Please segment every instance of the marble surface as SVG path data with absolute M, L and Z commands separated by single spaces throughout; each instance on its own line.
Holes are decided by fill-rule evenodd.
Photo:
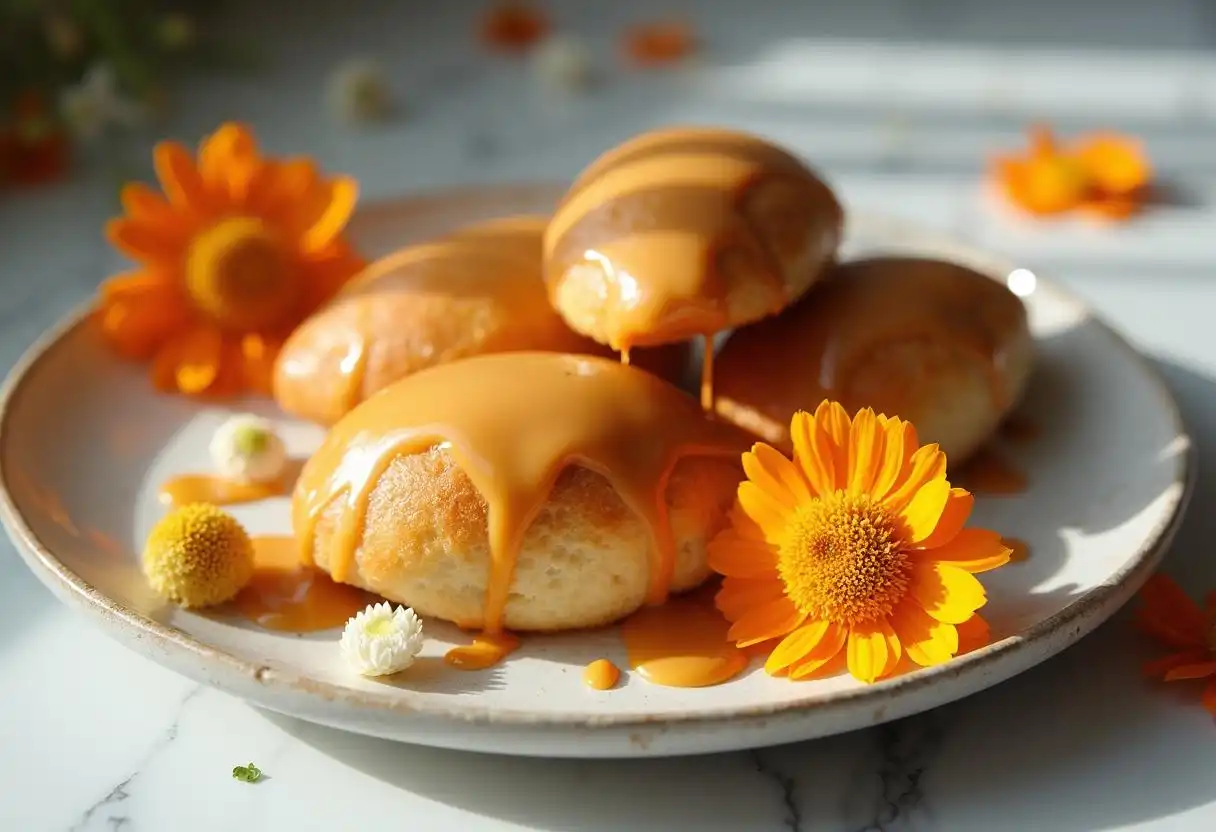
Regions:
M 649 77 L 612 70 L 600 90 L 565 102 L 538 94 L 525 65 L 486 58 L 466 42 L 475 5 L 385 2 L 352 4 L 262 4 L 233 28 L 265 32 L 268 65 L 259 75 L 192 82 L 166 132 L 192 140 L 223 118 L 247 119 L 272 151 L 305 150 L 363 180 L 367 199 L 447 184 L 568 177 L 599 150 L 640 129 L 671 121 L 733 123 L 771 135 L 816 161 L 852 206 L 904 216 L 1015 256 L 1076 289 L 1147 352 L 1175 389 L 1200 448 L 1200 490 L 1165 567 L 1197 595 L 1215 585 L 1216 349 L 1210 322 L 1216 307 L 1216 155 L 1216 12 L 1201 0 L 1109 5 L 1099 17 L 1089 5 L 1040 0 L 998 5 L 936 0 L 804 4 L 667 1 L 662 10 L 692 10 L 710 48 L 696 69 Z M 54 601 L 3 542 L 0 557 L 0 830 L 238 830 L 396 828 L 482 830 L 992 830 L 1203 829 L 1216 827 L 1216 724 L 1199 708 L 1197 688 L 1143 682 L 1137 665 L 1155 651 L 1119 616 L 1080 644 L 1012 682 L 940 710 L 858 734 L 750 753 L 642 762 L 548 762 L 432 751 L 358 737 L 268 714 L 181 678 L 104 638 Z M 1173 198 L 1133 225 L 1113 231 L 1074 225 L 1029 226 L 996 210 L 978 188 L 985 154 L 1018 141 L 1021 127 L 1041 116 L 1069 130 L 1110 124 L 1145 136 Z M 6 369 L 35 336 L 121 265 L 100 240 L 100 224 L 115 208 L 111 174 L 96 160 L 59 186 L 0 198 L 0 363 Z M 328 118 L 321 93 L 325 75 L 340 60 L 360 53 L 379 57 L 405 102 L 405 119 L 357 132 Z M 582 34 L 607 65 L 619 26 L 654 12 L 651 3 L 557 4 L 561 25 Z M 233 781 L 230 768 L 252 760 L 268 775 L 256 786 Z

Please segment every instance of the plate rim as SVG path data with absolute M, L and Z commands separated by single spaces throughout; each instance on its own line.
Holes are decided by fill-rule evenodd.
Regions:
M 843 706 L 866 700 L 878 702 L 901 701 L 946 678 L 966 677 L 981 680 L 972 690 L 989 687 L 982 680 L 989 669 L 1018 665 L 1020 654 L 1042 641 L 1050 647 L 1030 667 L 1056 654 L 1106 620 L 1142 586 L 1162 559 L 1187 508 L 1195 485 L 1197 450 L 1173 395 L 1159 371 L 1116 329 L 1075 293 L 1035 270 L 1041 286 L 1080 308 L 1145 375 L 1179 437 L 1186 438 L 1185 449 L 1177 455 L 1166 512 L 1127 563 L 1104 582 L 1054 614 L 1021 632 L 935 667 L 924 668 L 858 688 L 786 701 L 689 710 L 676 714 L 536 712 L 450 700 L 436 701 L 409 690 L 365 691 L 241 658 L 171 625 L 154 620 L 102 592 L 63 563 L 28 525 L 9 488 L 9 459 L 2 453 L 10 434 L 9 418 L 24 386 L 42 361 L 95 315 L 96 297 L 90 297 L 42 333 L 17 360 L 0 387 L 0 519 L 26 564 L 50 590 L 134 638 L 152 637 L 162 649 L 183 651 L 196 661 L 217 663 L 264 688 L 267 694 L 301 695 L 380 712 L 490 725 L 619 730 L 660 726 L 694 727 L 744 720 L 794 716 L 824 706 Z M 919 247 L 929 247 L 992 272 L 1017 268 L 1010 259 L 905 220 L 864 211 L 850 213 L 847 221 L 885 230 L 889 237 L 911 236 Z M 408 204 L 419 211 L 438 201 L 508 199 L 514 194 L 560 193 L 561 184 L 530 182 L 438 188 L 377 200 L 359 208 L 357 213 L 370 214 Z M 1052 647 L 1050 637 L 1074 621 L 1078 626 L 1077 635 Z M 208 672 L 207 683 L 227 689 L 223 680 Z M 1122 595 L 1127 596 L 1103 615 L 1101 609 Z M 146 656 L 178 672 L 177 663 Z M 1002 681 L 1007 675 L 995 672 L 992 677 Z

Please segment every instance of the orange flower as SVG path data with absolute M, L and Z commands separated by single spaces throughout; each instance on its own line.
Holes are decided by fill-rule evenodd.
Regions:
M 487 12 L 481 23 L 481 39 L 488 46 L 495 49 L 509 51 L 522 51 L 529 48 L 547 36 L 550 26 L 548 19 L 539 11 L 524 3 L 504 2 L 496 5 Z
M 1206 609 L 1202 609 L 1170 578 L 1159 574 L 1151 577 L 1139 594 L 1143 604 L 1134 612 L 1137 625 L 1177 651 L 1144 665 L 1144 673 L 1154 677 L 1160 676 L 1166 681 L 1208 679 L 1202 694 L 1202 705 L 1216 716 L 1216 593 L 1208 594 Z
M 684 23 L 676 21 L 662 21 L 654 23 L 639 25 L 627 30 L 624 36 L 623 47 L 626 57 L 638 66 L 647 67 L 662 66 L 681 61 L 695 50 L 695 40 L 691 27 Z
M 1007 197 L 1017 206 L 1033 215 L 1048 216 L 1079 210 L 1101 218 L 1116 220 L 1128 218 L 1138 211 L 1151 178 L 1151 169 L 1139 142 L 1113 133 L 1097 133 L 1080 139 L 1070 148 L 1061 147 L 1047 127 L 1037 126 L 1030 130 L 1030 148 L 1025 156 L 1000 156 L 995 160 L 994 175 Z
M 851 420 L 840 404 L 823 402 L 813 416 L 801 411 L 792 417 L 793 461 L 761 442 L 742 457 L 747 479 L 740 484 L 731 526 L 709 544 L 709 566 L 725 577 L 715 602 L 732 625 L 728 637 L 742 647 L 771 642 L 765 671 L 798 679 L 814 675 L 844 650 L 850 674 L 866 683 L 894 674 L 904 656 L 922 667 L 940 664 L 987 641 L 987 625 L 974 614 L 987 601 L 984 587 L 973 575 L 1007 564 L 1011 551 L 994 531 L 963 528 L 973 506 L 973 495 L 946 480 L 946 457 L 935 444 L 920 447 L 912 424 L 863 409 Z
M 364 264 L 341 235 L 357 202 L 357 184 L 348 177 L 323 177 L 311 159 L 273 160 L 260 155 L 250 132 L 238 124 L 225 124 L 202 142 L 197 160 L 178 142 L 161 142 L 154 149 L 154 162 L 165 196 L 142 184 L 127 184 L 121 193 L 125 216 L 110 221 L 105 231 L 110 242 L 139 263 L 140 269 L 105 281 L 100 291 L 99 321 L 106 340 L 123 357 L 150 362 L 153 383 L 159 390 L 220 396 L 251 390 L 268 394 L 274 361 L 282 341 L 300 321 L 333 295 Z

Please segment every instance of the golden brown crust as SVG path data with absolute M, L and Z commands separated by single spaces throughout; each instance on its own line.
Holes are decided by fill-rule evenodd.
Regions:
M 480 626 L 489 566 L 486 502 L 446 450 L 434 448 L 426 452 L 400 457 L 390 464 L 373 489 L 351 582 L 427 614 L 474 628 Z M 627 507 L 603 476 L 573 465 L 560 475 L 549 499 L 527 531 L 519 555 L 504 624 L 511 630 L 554 631 L 604 625 L 628 615 L 643 603 L 649 574 L 650 535 L 646 525 Z M 699 585 L 708 575 L 704 543 L 723 526 L 740 477 L 737 465 L 722 459 L 688 458 L 676 465 L 668 486 L 668 506 L 678 551 L 673 589 L 679 592 Z M 313 555 L 319 567 L 328 569 L 335 523 L 345 508 L 338 500 L 326 508 L 318 525 Z

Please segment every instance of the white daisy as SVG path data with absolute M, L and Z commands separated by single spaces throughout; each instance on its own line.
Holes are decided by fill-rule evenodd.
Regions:
M 410 666 L 420 651 L 423 643 L 422 623 L 411 608 L 399 606 L 394 610 L 387 601 L 369 606 L 348 621 L 340 641 L 340 647 L 350 667 L 363 676 L 382 676 L 396 673 Z

